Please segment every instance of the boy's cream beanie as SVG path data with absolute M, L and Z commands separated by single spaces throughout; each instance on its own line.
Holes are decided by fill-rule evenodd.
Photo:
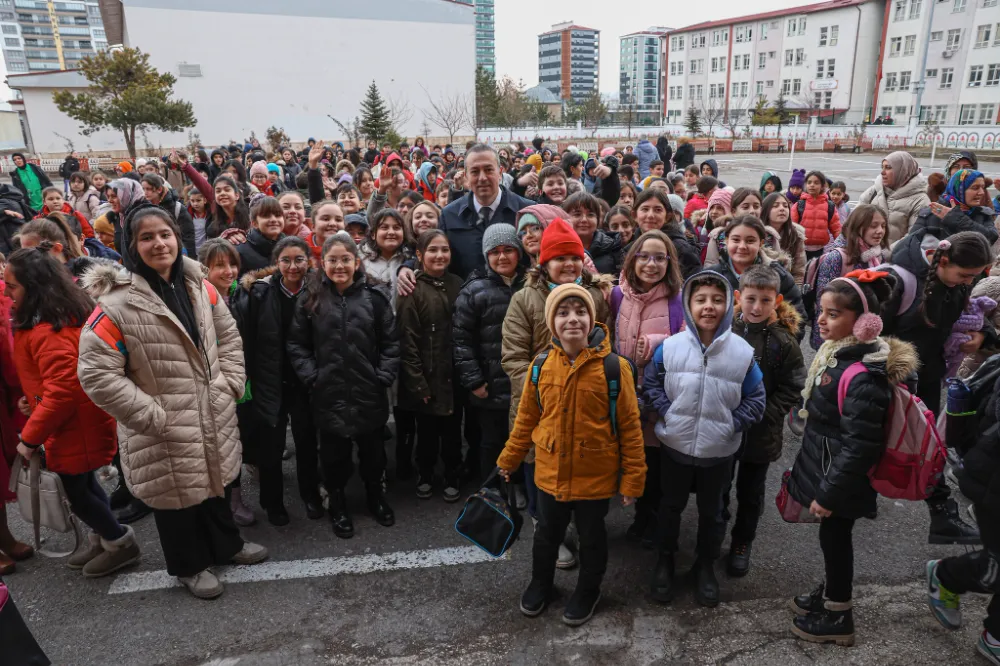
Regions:
M 596 325 L 596 310 L 593 299 L 587 289 L 574 283 L 566 283 L 558 286 L 549 293 L 545 303 L 545 320 L 551 334 L 555 334 L 554 321 L 559 303 L 567 298 L 574 297 L 581 299 L 587 308 L 591 321 L 591 326 Z

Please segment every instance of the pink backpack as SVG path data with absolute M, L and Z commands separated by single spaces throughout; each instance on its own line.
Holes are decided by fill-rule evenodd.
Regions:
M 912 394 L 902 385 L 892 384 L 892 396 L 886 428 L 886 447 L 881 459 L 868 473 L 872 487 L 878 493 L 888 498 L 914 501 L 925 500 L 938 482 L 943 472 L 946 460 L 946 451 L 936 427 L 934 414 L 925 405 L 920 398 Z M 854 362 L 842 375 L 838 385 L 838 406 L 841 413 L 851 380 L 858 375 L 868 371 L 862 362 Z

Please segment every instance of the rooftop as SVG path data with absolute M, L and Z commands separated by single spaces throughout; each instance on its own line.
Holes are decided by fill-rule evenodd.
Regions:
M 753 22 L 778 17 L 814 13 L 864 4 L 872 0 L 830 0 L 830 1 L 806 5 L 773 11 L 699 23 L 670 31 L 670 34 L 675 34 L 718 27 L 728 26 L 733 24 Z
M 599 30 L 575 24 L 568 22 L 570 23 L 557 24 L 549 31 L 540 34 L 542 35 L 560 33 L 569 30 L 600 32 Z
M 540 85 L 525 90 L 524 95 L 533 101 L 545 104 L 560 104 L 561 102 L 558 96 L 548 89 Z
M 661 27 L 651 27 L 645 30 L 621 35 L 620 38 L 624 38 L 636 36 L 646 35 L 661 36 L 672 31 L 673 29 L 669 27 Z

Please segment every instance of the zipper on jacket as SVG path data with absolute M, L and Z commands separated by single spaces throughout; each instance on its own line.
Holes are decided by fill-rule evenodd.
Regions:
M 694 454 L 697 450 L 697 444 L 700 432 L 700 426 L 703 403 L 705 395 L 705 380 L 707 372 L 707 347 L 703 352 L 703 366 L 700 384 L 701 387 L 695 421 L 696 427 L 692 443 L 692 447 L 689 453 L 690 457 L 695 457 Z

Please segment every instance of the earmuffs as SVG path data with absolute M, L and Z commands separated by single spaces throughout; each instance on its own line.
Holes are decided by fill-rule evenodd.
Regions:
M 862 303 L 864 312 L 858 317 L 854 325 L 852 333 L 860 342 L 870 342 L 875 340 L 883 330 L 883 323 L 879 315 L 870 312 L 868 301 L 858 282 L 872 282 L 889 274 L 885 272 L 866 270 L 857 270 L 849 273 L 844 277 L 836 278 L 830 282 L 840 281 L 850 285 L 858 295 Z

